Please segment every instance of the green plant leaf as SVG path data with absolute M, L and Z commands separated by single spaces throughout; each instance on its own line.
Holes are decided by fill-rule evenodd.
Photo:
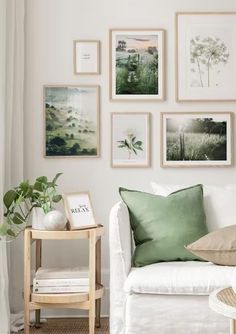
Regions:
M 42 203 L 41 206 L 45 214 L 49 212 L 51 210 L 50 203 L 46 202 L 47 203 Z
M 21 182 L 19 187 L 25 194 L 27 192 L 30 186 L 29 183 L 28 179 L 27 181 L 25 181 Z
M 34 184 L 34 190 L 41 192 L 44 190 L 44 184 L 38 181 L 37 180 Z
M 62 196 L 60 195 L 55 195 L 54 197 L 53 195 L 52 201 L 55 203 L 59 202 L 62 198 Z
M 130 150 L 131 148 L 131 147 L 127 140 L 125 140 L 125 144 Z
M 16 237 L 16 236 L 13 230 L 12 229 L 8 229 L 7 231 L 7 235 L 11 236 L 12 237 Z
M 53 178 L 52 182 L 55 186 L 57 180 L 63 173 L 57 173 L 55 177 Z
M 36 182 L 42 183 L 46 184 L 48 181 L 47 177 L 45 176 L 41 176 L 37 178 L 36 177 Z
M 17 212 L 16 212 L 13 217 L 12 219 L 13 223 L 17 225 L 20 224 L 24 223 L 25 221 L 22 215 Z
M 15 190 L 9 190 L 9 191 L 5 193 L 3 200 L 4 204 L 5 205 L 8 210 L 14 201 L 18 196 L 18 195 Z
M 134 144 L 140 146 L 144 143 L 142 141 L 138 141 Z
M 39 198 L 40 197 L 40 193 L 39 192 L 35 192 L 35 190 L 32 194 L 32 200 L 35 200 Z
M 143 148 L 140 146 L 135 146 L 135 149 L 143 151 Z

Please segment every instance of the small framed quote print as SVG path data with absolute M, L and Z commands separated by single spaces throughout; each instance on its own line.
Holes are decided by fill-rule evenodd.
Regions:
M 161 134 L 162 150 L 161 155 L 162 167 L 210 167 L 231 166 L 233 162 L 232 151 L 233 140 L 232 139 L 232 113 L 228 112 L 169 112 L 161 114 Z
M 217 12 L 213 13 L 201 12 L 181 12 L 176 14 L 176 54 L 177 58 L 176 75 L 176 97 L 177 101 L 236 101 L 236 86 L 232 84 L 235 80 L 236 74 L 236 43 L 235 39 L 236 31 L 236 12 Z
M 81 229 L 94 227 L 97 226 L 94 216 L 92 206 L 90 199 L 90 196 L 88 192 L 81 192 L 77 193 L 71 193 L 63 194 L 63 200 L 67 217 L 69 222 L 69 226 L 71 230 Z
M 110 31 L 110 99 L 113 100 L 164 100 L 164 30 L 158 29 L 114 29 Z
M 74 73 L 77 74 L 100 74 L 100 41 L 94 40 L 75 40 L 74 43 Z
M 150 120 L 150 113 L 133 113 L 112 113 L 111 118 L 111 163 L 112 167 L 149 167 L 150 165 Z

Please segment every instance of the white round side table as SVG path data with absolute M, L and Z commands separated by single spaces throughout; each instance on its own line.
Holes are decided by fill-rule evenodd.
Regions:
M 225 287 L 227 288 L 222 288 L 215 291 L 210 294 L 209 299 L 209 305 L 212 310 L 222 315 L 231 319 L 230 322 L 231 324 L 230 329 L 230 333 L 232 334 L 236 334 L 236 295 L 232 288 L 230 287 Z

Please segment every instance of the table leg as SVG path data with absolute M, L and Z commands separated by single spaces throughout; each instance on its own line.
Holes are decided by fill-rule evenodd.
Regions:
M 36 272 L 40 266 L 41 268 L 42 250 L 42 240 L 38 239 L 36 241 Z M 40 320 L 41 310 L 39 309 L 37 310 L 35 310 L 35 327 L 38 328 L 40 327 Z
M 96 290 L 95 284 L 96 276 L 95 272 L 96 260 L 95 254 L 96 256 L 96 235 L 94 230 L 89 231 L 89 334 L 94 334 L 95 326 L 95 288 Z
M 24 235 L 24 332 L 25 334 L 29 334 L 30 316 L 29 301 L 30 303 L 30 270 L 31 266 L 30 255 L 30 231 L 26 229 Z
M 98 238 L 97 242 L 96 243 L 96 283 L 101 284 L 101 238 Z M 101 310 L 101 299 L 97 299 L 95 308 L 96 310 L 96 320 L 95 324 L 96 328 L 100 328 L 101 326 L 100 318 Z
M 230 334 L 236 334 L 236 320 L 235 319 L 231 319 L 230 322 Z

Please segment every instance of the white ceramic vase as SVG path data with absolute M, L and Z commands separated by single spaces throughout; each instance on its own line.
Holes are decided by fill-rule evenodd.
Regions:
M 43 222 L 44 228 L 46 230 L 64 230 L 67 221 L 63 213 L 57 210 L 53 210 L 44 215 Z
M 45 230 L 44 221 L 45 214 L 42 208 L 40 207 L 34 207 L 32 211 L 32 228 L 34 229 L 41 230 Z

